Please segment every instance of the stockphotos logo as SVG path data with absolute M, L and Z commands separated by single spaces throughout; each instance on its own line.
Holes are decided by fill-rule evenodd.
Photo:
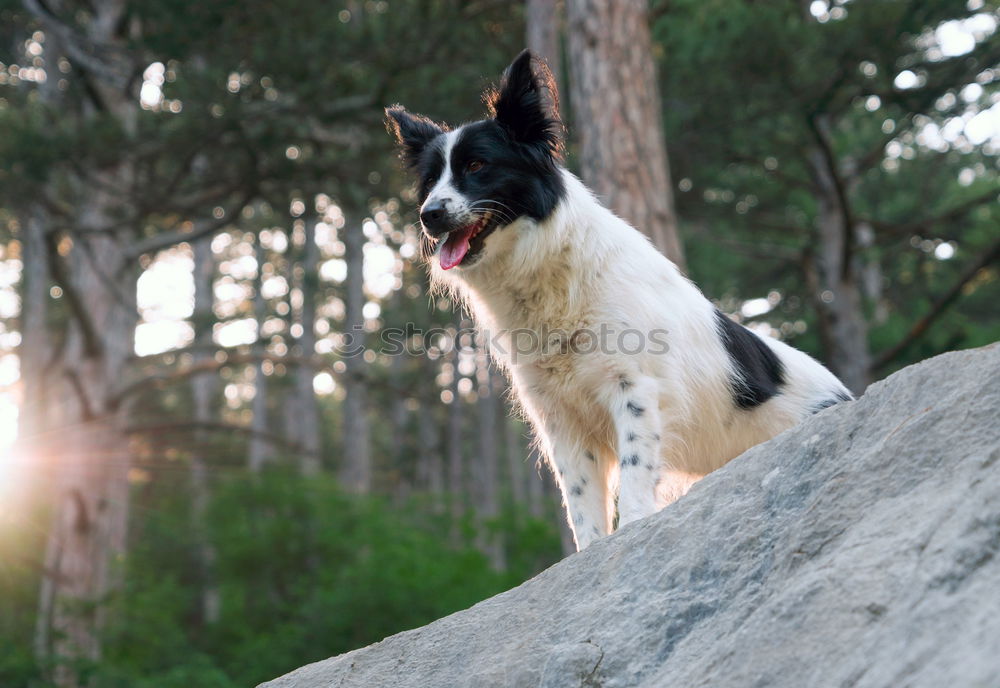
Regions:
M 432 328 L 424 330 L 408 322 L 404 327 L 391 327 L 380 330 L 380 353 L 388 356 L 407 355 L 420 356 L 433 349 L 442 351 L 451 349 L 465 341 L 476 341 L 514 363 L 557 355 L 609 354 L 614 355 L 663 354 L 669 351 L 666 329 L 644 331 L 632 328 L 616 329 L 605 324 L 596 329 L 582 328 L 571 331 L 544 326 L 539 330 L 522 328 L 489 332 L 468 328 Z M 342 358 L 363 355 L 367 348 L 363 328 L 355 327 L 352 331 L 344 332 L 336 351 Z

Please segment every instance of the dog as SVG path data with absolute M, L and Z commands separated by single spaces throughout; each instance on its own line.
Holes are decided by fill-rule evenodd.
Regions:
M 397 105 L 386 109 L 387 125 L 400 146 L 402 160 L 417 178 L 423 248 L 434 287 L 448 291 L 468 309 L 489 343 L 492 357 L 511 379 L 513 391 L 559 484 L 578 550 L 620 527 L 647 516 L 684 494 L 694 481 L 820 410 L 853 397 L 844 385 L 818 361 L 782 342 L 758 335 L 723 315 L 644 235 L 607 209 L 562 163 L 563 130 L 554 82 L 545 64 L 525 51 L 504 71 L 499 87 L 484 94 L 490 116 L 452 129 Z

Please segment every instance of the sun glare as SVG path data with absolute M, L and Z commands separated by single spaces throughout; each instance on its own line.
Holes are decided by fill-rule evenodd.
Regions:
M 161 252 L 139 278 L 137 286 L 137 300 L 143 321 L 138 325 L 135 335 L 135 350 L 138 355 L 146 355 L 158 353 L 188 344 L 193 339 L 193 328 L 184 320 L 190 316 L 193 308 L 194 286 L 192 273 L 193 265 L 190 249 L 185 246 Z
M 18 420 L 18 406 L 9 394 L 0 394 L 0 511 L 6 501 L 5 497 L 9 492 L 10 487 L 16 478 L 15 473 L 17 458 L 13 451 L 13 445 L 17 438 Z

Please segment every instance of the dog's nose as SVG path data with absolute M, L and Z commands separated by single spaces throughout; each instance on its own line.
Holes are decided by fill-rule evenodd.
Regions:
M 443 200 L 434 200 L 424 205 L 420 213 L 420 219 L 425 228 L 431 233 L 436 235 L 447 230 L 446 222 L 447 214 L 445 204 Z

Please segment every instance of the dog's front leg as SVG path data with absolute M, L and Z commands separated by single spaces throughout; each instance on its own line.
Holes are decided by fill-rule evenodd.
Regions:
M 656 511 L 656 487 L 661 471 L 661 423 L 656 382 L 652 379 L 622 376 L 613 397 L 611 407 L 616 433 L 620 475 L 620 489 L 618 503 L 619 527 L 652 514 Z
M 581 445 L 579 441 L 575 441 L 567 434 L 547 429 L 549 447 L 547 452 L 563 496 L 563 500 L 567 510 L 567 518 L 574 535 L 578 550 L 582 550 L 596 539 L 610 533 L 613 506 L 607 480 L 607 466 L 601 466 L 602 458 L 596 449 Z

